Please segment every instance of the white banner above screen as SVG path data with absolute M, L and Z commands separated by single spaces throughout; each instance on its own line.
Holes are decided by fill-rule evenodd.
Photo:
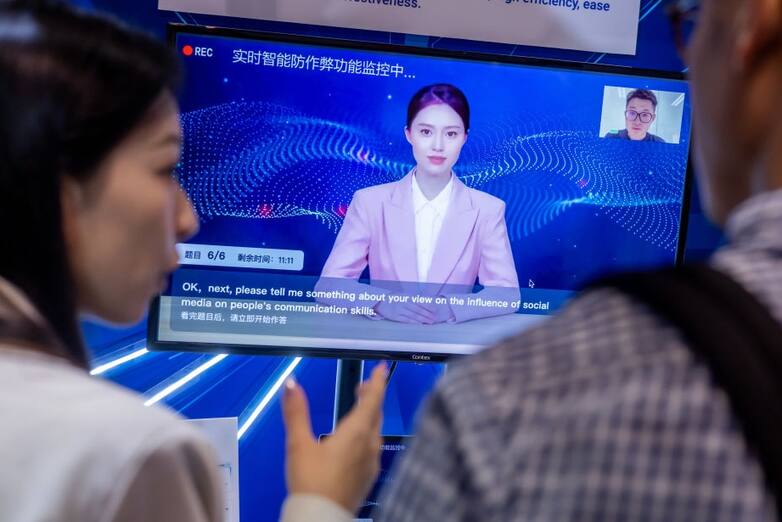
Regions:
M 159 9 L 192 13 L 373 30 L 514 44 L 630 55 L 635 54 L 638 30 L 640 0 L 348 0 L 159 0 Z

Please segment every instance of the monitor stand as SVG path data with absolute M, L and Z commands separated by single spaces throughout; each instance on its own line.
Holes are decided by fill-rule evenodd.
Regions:
M 356 359 L 339 359 L 337 364 L 333 422 L 333 429 L 335 429 L 340 419 L 348 413 L 356 401 L 356 391 L 358 386 L 362 380 L 364 365 L 364 361 Z
M 356 392 L 360 383 L 362 382 L 364 367 L 364 361 L 355 359 L 339 359 L 337 363 L 335 394 L 333 421 L 333 430 L 335 430 L 338 423 L 351 409 L 356 401 Z M 386 378 L 386 386 L 387 386 L 397 367 L 398 361 L 390 361 Z

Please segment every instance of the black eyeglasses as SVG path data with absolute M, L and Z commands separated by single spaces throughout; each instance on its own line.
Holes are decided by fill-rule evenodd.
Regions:
M 689 40 L 694 30 L 695 23 L 699 14 L 701 4 L 700 0 L 673 0 L 666 6 L 665 10 L 671 24 L 674 39 L 679 55 L 684 59 Z
M 649 123 L 653 120 L 654 116 L 652 113 L 646 112 L 638 112 L 634 110 L 627 110 L 625 113 L 626 118 L 630 121 L 634 121 L 638 119 L 643 123 Z

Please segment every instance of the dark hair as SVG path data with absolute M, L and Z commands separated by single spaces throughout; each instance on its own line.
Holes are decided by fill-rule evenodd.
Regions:
M 469 104 L 466 97 L 462 91 L 453 85 L 447 84 L 433 84 L 422 88 L 413 95 L 408 105 L 407 118 L 406 124 L 409 129 L 414 119 L 419 112 L 430 105 L 441 104 L 445 104 L 451 107 L 461 118 L 465 127 L 465 131 L 469 131 L 470 121 L 470 111 Z
M 0 274 L 24 292 L 51 326 L 72 361 L 86 368 L 88 362 L 79 326 L 71 271 L 68 262 L 62 224 L 61 185 L 64 175 L 84 182 L 96 173 L 96 167 L 143 118 L 167 89 L 175 89 L 179 74 L 178 58 L 162 43 L 109 19 L 77 10 L 57 1 L 0 1 L 0 223 L 5 224 L 0 239 Z
M 630 101 L 634 99 L 647 100 L 651 102 L 655 110 L 656 110 L 658 103 L 657 97 L 652 91 L 645 89 L 637 89 L 630 92 L 627 97 L 626 106 L 629 105 Z

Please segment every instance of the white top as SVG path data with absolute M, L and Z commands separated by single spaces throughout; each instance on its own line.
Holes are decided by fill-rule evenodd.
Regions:
M 413 205 L 415 216 L 418 282 L 426 282 L 431 265 L 434 252 L 444 219 L 450 204 L 453 187 L 453 175 L 448 183 L 434 199 L 428 200 L 421 190 L 414 175 L 412 179 L 412 189 Z
M 198 432 L 171 412 L 159 407 L 145 408 L 139 396 L 97 378 L 57 357 L 21 349 L 0 342 L 0 458 L 4 469 L 0 476 L 0 520 L 8 522 L 76 521 L 85 522 L 133 521 L 219 522 L 222 516 L 219 482 L 215 475 L 211 449 Z
M 46 329 L 41 317 L 22 294 L 0 277 L 0 460 L 3 466 L 0 476 L 0 522 L 223 522 L 222 493 L 212 450 L 200 432 L 163 406 L 144 407 L 142 396 L 88 373 L 59 357 L 42 352 L 27 341 L 3 338 L 11 333 Z M 284 517 L 285 522 L 313 521 L 312 512 L 319 511 L 323 522 L 343 522 L 353 520 L 349 513 L 326 499 L 305 495 L 294 495 L 287 502 Z
M 288 497 L 284 503 L 281 515 L 281 522 L 352 522 L 356 519 L 343 508 L 335 503 L 320 496 L 305 494 L 295 494 Z

